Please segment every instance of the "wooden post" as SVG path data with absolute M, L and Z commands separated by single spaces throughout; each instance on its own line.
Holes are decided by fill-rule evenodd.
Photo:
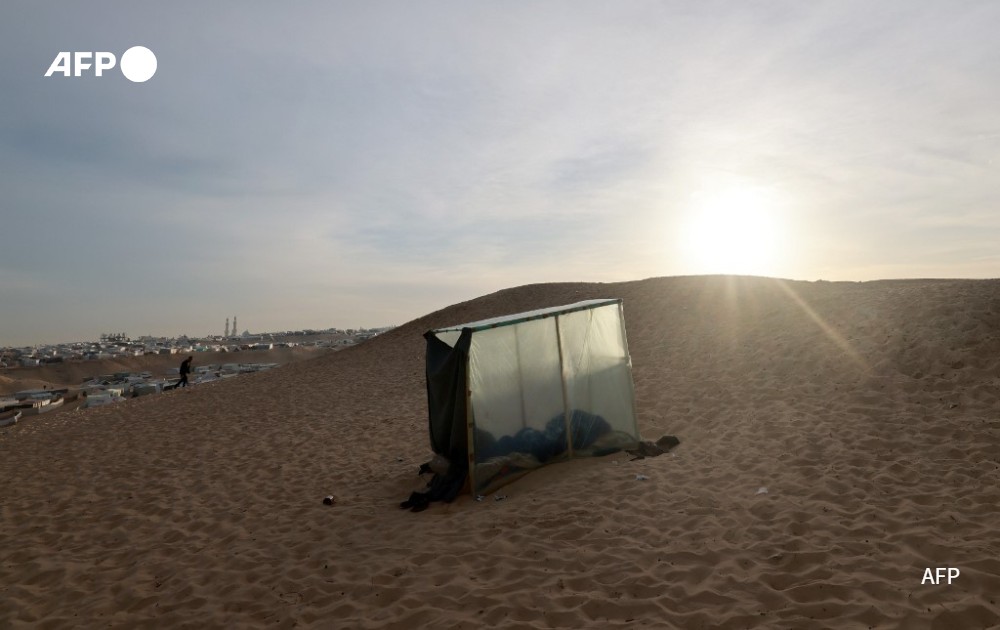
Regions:
M 628 347 L 623 308 L 623 304 L 620 300 L 618 304 L 618 311 L 620 326 L 622 347 L 624 354 L 625 366 L 627 377 L 627 384 L 629 391 L 632 416 L 636 439 L 641 439 L 639 433 L 637 413 L 637 408 L 630 355 Z
M 572 458 L 574 456 L 572 435 L 571 430 L 571 412 L 569 407 L 569 403 L 564 362 L 563 346 L 560 325 L 561 315 L 554 315 L 557 338 L 557 343 L 559 359 L 560 377 L 564 410 L 564 418 L 568 457 Z
M 468 462 L 468 473 L 470 485 L 470 490 L 474 498 L 476 494 L 475 465 L 475 433 L 474 416 L 471 395 L 472 394 L 470 382 L 470 359 L 467 353 L 466 360 L 466 378 L 464 383 L 466 400 L 467 438 Z

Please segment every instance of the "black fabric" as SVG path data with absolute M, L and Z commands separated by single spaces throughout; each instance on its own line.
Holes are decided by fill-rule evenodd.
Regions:
M 435 473 L 425 492 L 413 492 L 407 500 L 401 503 L 399 507 L 416 512 L 425 510 L 432 501 L 452 502 L 462 490 L 468 476 L 468 455 L 467 380 L 468 358 L 472 334 L 471 329 L 465 329 L 453 348 L 436 337 L 432 331 L 424 335 L 427 342 L 426 359 L 426 382 L 427 386 L 430 440 L 433 452 L 447 459 L 449 463 L 448 471 L 443 475 Z M 431 471 L 428 463 L 420 467 L 420 474 Z
M 424 511 L 432 501 L 452 502 L 461 492 L 465 484 L 467 476 L 467 466 L 452 465 L 446 475 L 435 474 L 424 492 L 412 492 L 408 499 L 400 503 L 400 508 L 409 509 L 414 512 Z M 422 471 L 427 464 L 421 466 Z
M 427 341 L 426 362 L 426 375 L 428 402 L 430 439 L 432 450 L 445 458 L 453 465 L 460 462 L 467 467 L 468 454 L 467 401 L 466 389 L 469 350 L 471 345 L 472 330 L 465 329 L 453 348 L 429 332 L 424 335 Z
M 640 441 L 634 449 L 626 449 L 627 453 L 633 456 L 632 461 L 649 457 L 658 456 L 669 451 L 674 447 L 680 444 L 679 440 L 676 436 L 664 435 L 654 443 L 649 441 Z

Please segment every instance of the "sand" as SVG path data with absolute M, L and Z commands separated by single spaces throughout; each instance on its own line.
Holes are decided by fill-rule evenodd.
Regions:
M 357 347 L 261 373 L 106 407 L 34 419 L 0 432 L 0 628 L 98 627 L 251 628 L 987 628 L 1000 626 L 1000 281 L 925 280 L 860 283 L 803 283 L 751 278 L 691 277 L 612 284 L 536 285 L 507 290 L 436 312 Z M 416 468 L 429 458 L 421 333 L 429 328 L 595 297 L 623 297 L 642 436 L 677 435 L 683 443 L 668 454 L 635 462 L 620 454 L 550 466 L 501 489 L 502 501 L 464 498 L 416 514 L 397 508 L 410 491 L 421 487 Z M 953 584 L 921 584 L 927 567 L 960 568 Z

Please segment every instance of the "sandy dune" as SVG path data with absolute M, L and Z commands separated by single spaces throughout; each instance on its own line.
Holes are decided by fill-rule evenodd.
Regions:
M 991 628 L 1000 620 L 1000 281 L 923 280 L 862 283 L 802 283 L 750 278 L 692 277 L 613 284 L 536 285 L 508 290 L 439 311 L 358 347 L 254 375 L 96 409 L 43 417 L 0 431 L 0 627 L 547 628 Z M 416 467 L 428 458 L 422 334 L 428 328 L 596 297 L 624 297 L 641 429 L 647 439 L 674 433 L 683 443 L 666 456 L 632 462 L 622 455 L 549 466 L 502 489 L 503 501 L 467 497 L 414 514 L 396 507 L 420 483 Z M 926 567 L 958 567 L 962 575 L 951 585 L 920 584 Z M 321 504 L 328 493 L 338 498 L 335 507 Z

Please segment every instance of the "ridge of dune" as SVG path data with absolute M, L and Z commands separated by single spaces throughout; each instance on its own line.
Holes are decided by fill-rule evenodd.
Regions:
M 245 377 L 0 429 L 0 533 L 0 627 L 124 627 L 551 628 L 770 628 L 774 627 L 985 628 L 1000 625 L 1000 537 L 996 532 L 1000 499 L 1000 280 L 901 280 L 809 283 L 750 277 L 709 276 L 647 279 L 633 282 L 540 284 L 508 289 L 433 312 L 358 346 Z M 682 444 L 666 456 L 633 462 L 620 455 L 548 466 L 502 489 L 503 501 L 466 498 L 413 515 L 396 505 L 421 484 L 416 467 L 428 458 L 422 335 L 427 329 L 599 297 L 623 297 L 641 432 L 647 437 L 678 435 Z M 927 567 L 959 567 L 962 575 L 951 586 L 920 583 Z

